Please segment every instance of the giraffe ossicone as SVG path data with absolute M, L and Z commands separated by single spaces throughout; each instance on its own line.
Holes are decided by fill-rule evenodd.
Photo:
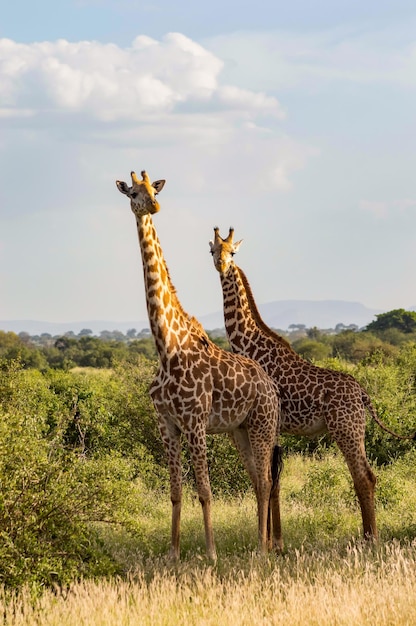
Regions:
M 233 257 L 242 241 L 233 243 L 234 229 L 230 227 L 228 236 L 224 239 L 220 236 L 218 227 L 214 227 L 214 240 L 209 242 L 214 265 L 220 275 L 223 297 L 225 328 L 233 352 L 255 359 L 276 382 L 281 396 L 281 432 L 302 436 L 315 436 L 328 432 L 341 450 L 351 474 L 361 510 L 364 536 L 368 538 L 377 538 L 377 531 L 374 501 L 376 478 L 367 460 L 364 443 L 367 411 L 381 428 L 397 437 L 408 439 L 390 431 L 379 419 L 367 393 L 351 375 L 342 372 L 316 366 L 300 357 L 286 340 L 269 328 L 261 317 L 246 275 L 235 263 Z
M 279 400 L 274 382 L 254 360 L 222 350 L 210 340 L 199 322 L 184 311 L 171 280 L 152 218 L 160 209 L 156 196 L 166 183 L 163 179 L 152 183 L 144 170 L 141 181 L 132 171 L 132 185 L 116 180 L 117 188 L 130 199 L 130 206 L 135 216 L 142 260 L 146 300 L 150 326 L 154 338 L 159 359 L 158 371 L 149 391 L 154 405 L 169 467 L 172 509 L 171 556 L 175 559 L 179 558 L 181 504 L 182 496 L 181 453 L 181 433 L 186 437 L 194 469 L 198 494 L 203 514 L 207 554 L 211 560 L 217 559 L 211 519 L 211 491 L 207 465 L 206 435 L 213 433 L 228 433 L 238 450 L 253 483 L 257 499 L 259 550 L 264 553 L 269 547 L 267 528 L 270 503 L 273 526 L 273 540 L 277 549 L 282 549 L 279 500 L 279 457 L 274 464 L 275 441 L 279 433 Z

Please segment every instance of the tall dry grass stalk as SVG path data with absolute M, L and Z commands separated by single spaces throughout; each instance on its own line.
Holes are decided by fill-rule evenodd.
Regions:
M 47 592 L 34 601 L 27 589 L 13 598 L 1 594 L 0 605 L 5 624 L 16 626 L 109 626 L 136 625 L 149 626 L 198 625 L 204 626 L 271 625 L 279 624 L 332 626 L 351 625 L 385 626 L 414 624 L 416 612 L 416 544 L 392 542 L 384 546 L 350 544 L 342 555 L 337 548 L 326 552 L 296 550 L 290 555 L 279 558 L 247 557 L 246 566 L 241 568 L 231 559 L 213 568 L 196 559 L 173 568 L 154 561 L 152 573 L 148 564 L 124 581 L 118 580 L 76 583 L 64 592 Z

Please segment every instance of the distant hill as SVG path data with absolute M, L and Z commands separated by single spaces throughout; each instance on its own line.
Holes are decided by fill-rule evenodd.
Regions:
M 333 328 L 340 323 L 347 325 L 355 324 L 360 328 L 365 326 L 373 320 L 375 315 L 384 311 L 367 308 L 359 302 L 352 302 L 332 300 L 318 301 L 287 300 L 267 303 L 259 306 L 260 312 L 265 322 L 271 327 L 285 330 L 292 324 L 303 324 L 307 327 L 317 327 L 322 329 Z M 58 323 L 44 321 L 24 320 L 11 320 L 7 321 L 0 321 L 0 330 L 6 331 L 21 332 L 26 332 L 32 335 L 39 335 L 43 333 L 48 333 L 52 335 L 62 335 L 72 330 L 76 335 L 83 329 L 90 329 L 96 335 L 105 330 L 111 331 L 118 330 L 124 333 L 133 328 L 139 331 L 150 326 L 146 320 L 120 322 L 104 320 L 92 320 L 76 322 Z M 224 327 L 223 314 L 221 310 L 211 314 L 199 316 L 199 320 L 207 330 L 211 330 Z
M 285 330 L 292 324 L 303 324 L 307 327 L 317 327 L 322 329 L 333 328 L 340 323 L 347 325 L 354 324 L 360 328 L 365 326 L 371 322 L 375 316 L 383 311 L 374 309 L 370 309 L 357 302 L 330 300 L 317 301 L 299 300 L 286 300 L 284 301 L 276 301 L 259 305 L 259 311 L 265 322 L 271 327 Z M 224 326 L 223 313 L 218 312 L 210 315 L 202 316 L 198 319 L 206 329 L 212 329 Z
M 82 329 L 88 329 L 92 330 L 93 334 L 97 335 L 104 330 L 112 331 L 117 330 L 125 334 L 128 330 L 134 328 L 138 331 L 149 326 L 149 320 L 125 322 L 120 322 L 101 320 L 92 320 L 76 322 L 55 323 L 46 321 L 24 320 L 13 320 L 9 321 L 0 321 L 0 330 L 16 332 L 26 332 L 32 335 L 40 335 L 47 332 L 53 336 L 62 335 L 72 330 L 77 335 Z

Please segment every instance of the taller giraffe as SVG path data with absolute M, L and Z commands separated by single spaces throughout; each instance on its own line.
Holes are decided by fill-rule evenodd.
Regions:
M 200 323 L 184 311 L 172 284 L 153 222 L 152 215 L 160 210 L 156 197 L 166 182 L 161 180 L 151 183 L 147 172 L 141 171 L 142 181 L 132 172 L 132 187 L 121 181 L 116 181 L 119 191 L 128 196 L 131 208 L 135 216 L 142 259 L 148 316 L 159 359 L 159 369 L 150 389 L 169 466 L 172 509 L 171 557 L 179 559 L 181 499 L 182 495 L 181 459 L 181 432 L 186 436 L 194 469 L 198 494 L 203 513 L 207 554 L 215 562 L 216 556 L 211 517 L 211 491 L 208 472 L 206 445 L 206 433 L 229 433 L 244 460 L 256 491 L 258 510 L 258 539 L 261 552 L 267 551 L 267 516 L 272 483 L 271 470 L 271 458 L 279 420 L 279 403 L 274 383 L 255 361 L 220 349 L 210 341 Z M 274 528 L 281 528 L 276 521 Z
M 366 422 L 366 409 L 381 427 L 396 436 L 400 437 L 385 427 L 378 418 L 367 393 L 352 376 L 341 372 L 315 366 L 302 358 L 293 350 L 287 341 L 269 328 L 262 319 L 257 308 L 248 280 L 243 272 L 233 261 L 233 257 L 240 247 L 241 241 L 233 242 L 234 229 L 230 228 L 227 238 L 222 239 L 218 228 L 214 228 L 214 241 L 210 241 L 210 249 L 216 269 L 220 274 L 223 296 L 225 326 L 232 351 L 254 358 L 277 383 L 281 397 L 281 432 L 295 435 L 314 436 L 328 432 L 338 445 L 348 465 L 361 509 L 364 534 L 365 538 L 377 538 L 374 498 L 376 479 L 366 457 L 364 442 Z

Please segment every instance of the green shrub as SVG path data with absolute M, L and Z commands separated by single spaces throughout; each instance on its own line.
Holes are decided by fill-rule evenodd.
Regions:
M 232 496 L 241 495 L 251 489 L 251 483 L 248 475 L 242 463 L 236 450 L 228 436 L 223 434 L 219 435 L 211 435 L 207 437 L 207 452 L 210 476 L 211 487 L 214 495 L 225 495 Z
M 416 345 L 407 345 L 401 349 L 397 358 L 388 360 L 382 355 L 376 353 L 373 357 L 356 366 L 351 372 L 369 393 L 378 416 L 386 426 L 395 432 L 403 436 L 409 436 L 416 432 Z M 366 449 L 370 458 L 380 464 L 388 463 L 404 454 L 415 446 L 415 442 L 408 439 L 402 440 L 387 433 L 372 419 L 368 416 L 366 435 Z
M 309 338 L 302 338 L 293 342 L 292 346 L 297 353 L 305 359 L 312 362 L 316 361 L 321 360 L 327 357 L 331 354 L 332 350 L 331 346 L 321 341 Z
M 338 503 L 344 506 L 355 502 L 351 480 L 345 461 L 340 453 L 333 454 L 328 452 L 322 459 L 318 459 L 311 461 L 307 470 L 304 484 L 300 490 L 292 494 L 293 499 L 307 506 L 312 506 L 320 509 L 329 507 L 333 510 L 337 508 Z
M 140 463 L 127 454 L 120 432 L 118 441 L 107 419 L 112 414 L 107 411 L 103 380 L 97 382 L 97 377 L 83 378 L 64 372 L 43 375 L 36 371 L 24 371 L 16 362 L 7 367 L 3 365 L 0 372 L 0 582 L 8 586 L 15 586 L 28 582 L 40 585 L 65 582 L 77 577 L 112 573 L 117 570 L 98 538 L 97 523 L 129 524 L 137 511 L 137 486 L 134 481 Z M 87 437 L 74 435 L 74 396 L 81 405 L 79 421 L 88 436 L 89 448 L 86 444 Z M 93 428 L 92 412 L 97 409 L 98 418 Z M 98 398 L 104 405 L 98 405 Z
M 18 411 L 8 412 L 0 411 L 0 481 L 1 485 L 0 506 L 0 581 L 7 585 L 17 585 L 27 581 L 45 584 L 64 581 L 77 576 L 108 571 L 107 564 L 103 565 L 104 555 L 88 522 L 95 519 L 100 507 L 104 502 L 108 505 L 107 491 L 96 477 L 90 479 L 88 466 L 82 458 L 62 447 L 59 436 L 45 436 L 45 424 L 42 420 Z

